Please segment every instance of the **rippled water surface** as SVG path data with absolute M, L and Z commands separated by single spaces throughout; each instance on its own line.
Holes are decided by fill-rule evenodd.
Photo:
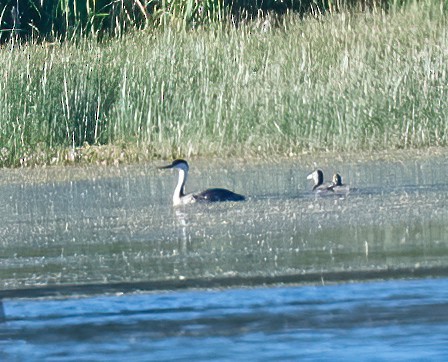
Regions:
M 236 289 L 216 291 L 191 291 L 135 295 L 111 296 L 62 300 L 12 300 L 5 303 L 6 323 L 0 326 L 0 360 L 22 360 L 121 361 L 125 358 L 131 361 L 201 361 L 218 360 L 222 361 L 245 360 L 257 361 L 278 360 L 444 360 L 448 352 L 448 279 L 424 279 L 415 281 L 393 281 L 377 283 L 360 283 L 332 286 L 310 286 L 279 288 Z
M 135 359 L 210 359 L 212 349 L 217 359 L 233 359 L 241 355 L 255 359 L 333 356 L 343 358 L 372 353 L 385 343 L 384 358 L 412 359 L 411 345 L 421 346 L 421 358 L 446 354 L 447 317 L 432 318 L 433 312 L 447 312 L 448 249 L 447 225 L 448 205 L 448 159 L 439 156 L 381 161 L 322 161 L 319 165 L 329 179 L 334 170 L 340 172 L 352 189 L 348 196 L 315 197 L 305 176 L 316 166 L 311 162 L 213 164 L 192 161 L 187 191 L 196 191 L 211 187 L 225 187 L 248 196 L 247 202 L 206 205 L 199 204 L 173 209 L 171 199 L 177 173 L 157 170 L 156 165 L 2 171 L 0 178 L 0 297 L 3 301 L 5 321 L 1 326 L 1 342 L 5 359 L 22 360 L 32 356 L 38 359 L 110 359 L 116 352 L 131 351 Z M 59 347 L 51 353 L 49 348 L 55 341 Z M 98 341 L 99 347 L 93 351 L 91 341 Z M 278 288 L 280 284 L 290 284 L 296 287 Z M 388 340 L 401 347 L 394 350 Z M 209 293 L 196 288 L 213 288 Z M 397 279 L 420 278 L 412 282 Z

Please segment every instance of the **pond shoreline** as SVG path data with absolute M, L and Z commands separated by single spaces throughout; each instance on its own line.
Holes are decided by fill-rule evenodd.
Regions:
M 337 163 L 359 164 L 374 161 L 394 161 L 399 162 L 413 159 L 418 160 L 448 156 L 448 147 L 425 147 L 427 148 L 378 150 L 364 151 L 331 151 L 305 152 L 288 156 L 280 155 L 254 155 L 219 157 L 214 155 L 185 157 L 181 156 L 174 158 L 184 158 L 198 167 L 228 167 L 232 165 L 236 169 L 249 165 L 257 165 L 276 164 L 296 162 L 302 165 L 310 165 L 312 170 L 314 165 L 331 165 Z M 9 180 L 14 183 L 23 180 L 25 174 L 31 173 L 36 178 L 34 182 L 45 181 L 51 179 L 58 180 L 61 169 L 73 175 L 74 179 L 89 178 L 92 170 L 97 173 L 97 177 L 104 177 L 117 176 L 116 170 L 121 168 L 126 169 L 145 165 L 149 167 L 156 166 L 170 160 L 161 158 L 132 156 L 120 158 L 90 157 L 54 164 L 32 164 L 19 167 L 2 167 L 3 175 L 0 179 L 0 184 L 5 184 Z M 98 147 L 94 154 L 101 155 L 102 147 Z M 106 153 L 111 147 L 105 146 Z M 111 175 L 108 170 L 113 170 Z M 84 170 L 81 174 L 78 170 Z M 68 178 L 65 174 L 63 179 Z
M 8 289 L 0 290 L 0 300 L 10 299 L 82 297 L 100 295 L 109 295 L 171 291 L 192 290 L 216 290 L 234 288 L 247 288 L 285 286 L 326 285 L 394 280 L 448 278 L 448 266 L 437 266 L 421 267 L 417 266 L 413 268 L 387 268 L 367 270 L 328 271 L 320 272 L 308 272 L 296 274 L 247 276 L 239 275 L 230 277 L 210 278 L 173 279 L 124 282 L 100 283 L 66 284 L 38 286 L 26 288 Z

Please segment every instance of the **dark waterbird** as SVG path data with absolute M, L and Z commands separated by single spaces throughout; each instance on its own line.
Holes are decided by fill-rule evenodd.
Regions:
M 340 194 L 347 194 L 350 192 L 350 188 L 349 186 L 342 183 L 342 178 L 340 174 L 338 173 L 336 173 L 333 175 L 332 184 L 329 188 L 330 189 L 335 193 Z
M 324 183 L 324 179 L 323 170 L 318 169 L 313 172 L 307 176 L 307 180 L 308 179 L 313 181 L 313 191 L 322 195 L 327 193 L 330 194 L 339 194 L 337 195 L 345 194 L 349 194 L 350 190 L 349 186 L 342 184 L 342 176 L 338 173 L 333 174 L 332 183 Z

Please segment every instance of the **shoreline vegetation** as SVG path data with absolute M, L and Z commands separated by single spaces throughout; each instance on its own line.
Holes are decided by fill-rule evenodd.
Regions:
M 100 39 L 96 34 L 55 41 L 44 40 L 21 42 L 12 38 L 0 46 L 0 167 L 82 164 L 117 164 L 177 158 L 291 158 L 309 154 L 376 152 L 392 150 L 444 149 L 448 144 L 448 41 L 447 2 L 438 0 L 408 2 L 388 8 L 374 6 L 362 11 L 351 8 L 320 14 L 301 14 L 290 12 L 281 15 L 269 13 L 235 25 L 225 19 L 212 21 L 200 26 L 186 28 L 174 22 L 159 28 L 132 29 L 118 36 Z

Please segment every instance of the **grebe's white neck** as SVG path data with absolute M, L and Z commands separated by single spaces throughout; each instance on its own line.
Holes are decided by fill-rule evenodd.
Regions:
M 323 174 L 322 170 L 318 169 L 316 170 L 307 176 L 308 181 L 309 180 L 312 180 L 314 184 L 313 186 L 313 190 L 314 190 L 323 184 L 324 180 Z
M 159 167 L 159 169 L 164 169 L 175 168 L 179 170 L 179 174 L 178 183 L 174 191 L 173 198 L 173 206 L 188 204 L 196 201 L 194 196 L 191 194 L 185 195 L 185 184 L 187 179 L 189 168 L 188 164 L 185 160 L 177 159 L 179 160 L 174 160 L 172 164 L 165 166 Z
M 179 172 L 178 184 L 177 185 L 174 191 L 173 198 L 173 205 L 179 205 L 184 204 L 183 199 L 185 196 L 185 185 L 187 178 L 188 174 L 188 170 L 186 169 L 178 168 Z

